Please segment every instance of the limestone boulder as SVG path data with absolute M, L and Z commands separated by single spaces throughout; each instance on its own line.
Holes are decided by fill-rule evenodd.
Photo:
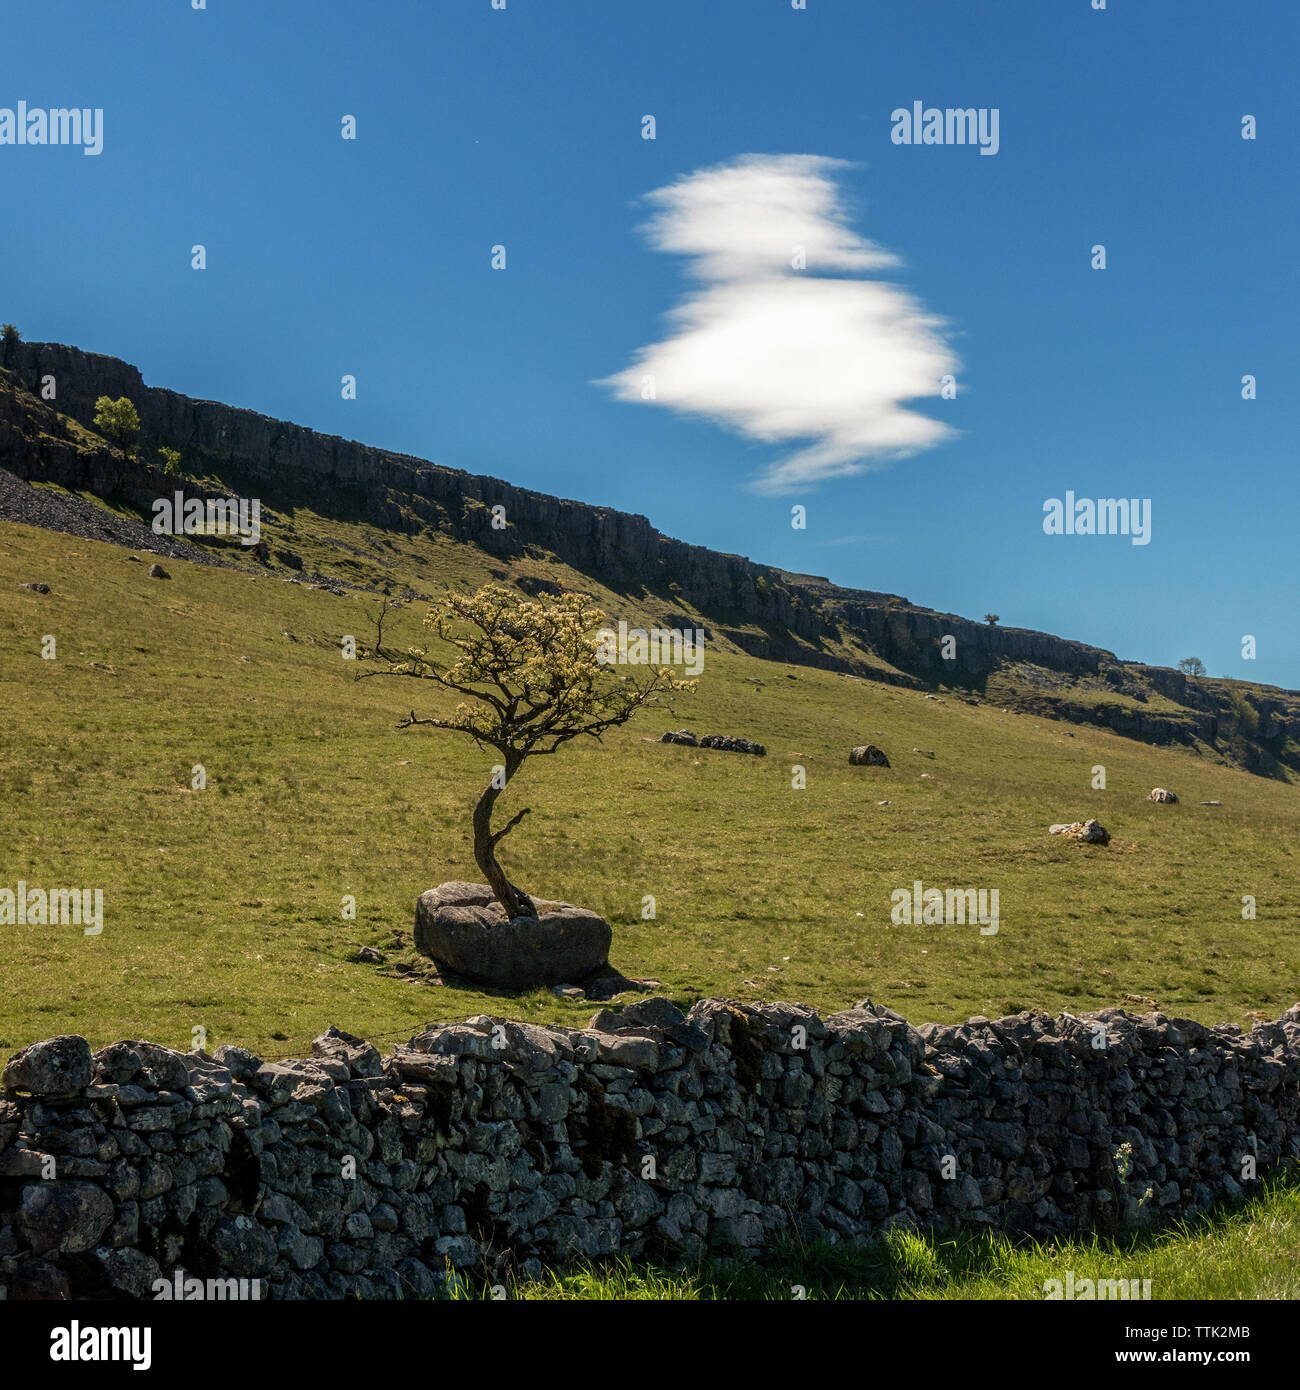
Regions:
M 613 933 L 608 923 L 594 912 L 561 901 L 533 899 L 538 916 L 508 918 L 487 885 L 451 881 L 423 893 L 417 903 L 414 934 L 416 948 L 444 968 L 471 981 L 494 988 L 522 990 L 581 981 L 606 970 Z
M 1082 843 L 1095 843 L 1104 845 L 1110 842 L 1109 832 L 1093 817 L 1084 822 L 1054 824 L 1048 829 L 1051 835 L 1066 835 Z
M 882 749 L 871 744 L 856 747 L 851 750 L 849 756 L 849 763 L 854 766 L 869 766 L 890 767 L 890 761 Z
M 766 749 L 764 745 L 744 738 L 713 734 L 700 737 L 699 747 L 722 751 L 730 751 L 762 757 L 766 755 Z

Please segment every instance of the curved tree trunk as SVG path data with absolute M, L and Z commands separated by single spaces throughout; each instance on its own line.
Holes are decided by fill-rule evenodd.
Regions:
M 501 831 L 495 834 L 491 830 L 491 816 L 497 799 L 504 789 L 493 781 L 485 788 L 474 810 L 473 821 L 475 858 L 497 900 L 510 918 L 536 916 L 536 910 L 529 896 L 509 881 L 496 859 L 495 850 L 496 844 L 527 812 L 522 812 Z M 510 775 L 509 768 L 506 777 L 507 783 Z

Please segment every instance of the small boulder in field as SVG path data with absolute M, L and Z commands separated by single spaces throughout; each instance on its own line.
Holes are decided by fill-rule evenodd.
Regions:
M 1157 787 L 1150 792 L 1147 798 L 1149 801 L 1166 804 L 1172 804 L 1177 803 L 1178 799 L 1176 795 L 1165 788 Z
M 660 741 L 664 743 L 692 746 L 698 746 L 698 739 L 692 732 L 683 730 L 665 732 Z
M 1048 832 L 1053 835 L 1060 834 L 1067 835 L 1081 843 L 1096 843 L 1105 845 L 1110 842 L 1109 832 L 1093 817 L 1084 822 L 1051 825 Z
M 884 751 L 874 745 L 870 744 L 853 748 L 850 752 L 849 757 L 850 764 L 856 766 L 874 766 L 889 767 L 890 763 Z
M 158 579 L 171 579 L 169 574 L 159 563 L 154 563 L 150 565 L 148 572 L 148 577 Z
M 47 583 L 41 582 L 25 582 L 20 587 L 39 594 L 48 594 L 50 591 L 50 587 Z
M 703 736 L 699 741 L 699 747 L 723 751 L 730 751 L 763 757 L 767 754 L 765 746 L 753 741 L 742 738 L 714 734 Z

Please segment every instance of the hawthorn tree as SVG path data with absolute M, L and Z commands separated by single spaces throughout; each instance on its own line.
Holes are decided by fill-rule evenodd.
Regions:
M 1206 672 L 1206 667 L 1199 657 L 1190 657 L 1181 660 L 1178 664 L 1178 669 L 1185 674 L 1191 676 L 1204 676 Z
M 526 806 L 495 831 L 491 822 L 497 801 L 528 758 L 553 753 L 575 738 L 589 736 L 597 739 L 667 693 L 693 689 L 696 682 L 677 679 L 669 669 L 618 673 L 598 658 L 597 630 L 607 617 L 589 596 L 571 593 L 530 599 L 510 589 L 487 585 L 470 596 L 449 592 L 428 612 L 423 625 L 451 649 L 450 659 L 439 659 L 426 648 L 409 648 L 403 654 L 383 647 L 383 619 L 396 603 L 385 603 L 379 615 L 375 645 L 364 655 L 385 662 L 388 668 L 361 672 L 356 679 L 383 674 L 427 680 L 466 697 L 449 717 L 418 716 L 413 709 L 396 727 L 428 726 L 464 734 L 501 759 L 473 811 L 474 858 L 508 918 L 537 916 L 531 897 L 509 880 L 497 860 L 497 846 L 531 811 Z

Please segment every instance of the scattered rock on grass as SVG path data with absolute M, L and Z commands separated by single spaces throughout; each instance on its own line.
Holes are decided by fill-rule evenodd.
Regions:
M 856 766 L 874 766 L 889 767 L 890 763 L 883 750 L 873 744 L 869 744 L 853 748 L 850 752 L 849 757 L 850 764 Z
M 1108 844 L 1110 840 L 1109 832 L 1093 817 L 1086 821 L 1067 824 L 1054 824 L 1049 829 L 1049 833 L 1054 835 L 1059 834 L 1067 835 L 1082 843 L 1091 843 Z
M 1164 788 L 1158 787 L 1152 790 L 1148 795 L 1147 799 L 1152 802 L 1168 804 L 1178 803 L 1177 795 Z
M 747 739 L 714 734 L 703 736 L 699 741 L 699 747 L 723 751 L 730 751 L 758 756 L 766 756 L 766 746 Z

